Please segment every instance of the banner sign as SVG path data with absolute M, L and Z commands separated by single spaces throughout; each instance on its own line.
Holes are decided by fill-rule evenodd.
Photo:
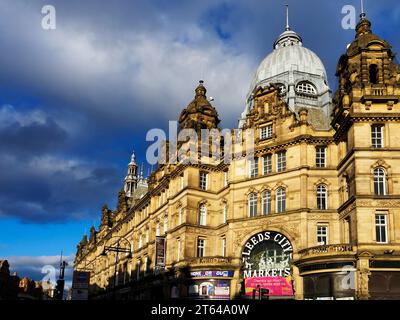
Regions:
M 254 289 L 258 291 L 258 288 L 269 289 L 269 296 L 292 296 L 293 294 L 292 277 L 284 277 L 278 276 L 276 277 L 271 277 L 245 278 L 245 284 L 246 296 L 252 296 Z
M 192 277 L 200 278 L 201 277 L 233 277 L 234 271 L 197 271 L 195 272 L 191 272 L 190 275 Z
M 159 267 L 163 267 L 165 266 L 166 248 L 166 242 L 165 237 L 156 236 L 156 249 L 155 247 L 156 254 L 156 266 Z
M 189 296 L 196 299 L 222 299 L 227 300 L 230 296 L 230 285 L 228 281 L 205 281 L 199 280 L 188 286 Z
M 245 287 L 246 295 L 252 295 L 253 290 L 258 288 L 269 289 L 269 296 L 284 296 L 293 295 L 293 289 L 290 262 L 292 258 L 293 248 L 289 240 L 282 233 L 271 231 L 265 231 L 254 235 L 246 243 L 242 251 L 242 259 L 244 266 L 242 275 L 245 280 Z

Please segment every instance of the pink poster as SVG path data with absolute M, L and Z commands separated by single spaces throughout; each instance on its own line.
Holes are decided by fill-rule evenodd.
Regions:
M 277 277 L 262 277 L 246 278 L 245 281 L 246 295 L 251 296 L 253 292 L 253 289 L 263 288 L 264 289 L 269 289 L 269 296 L 292 296 L 293 294 L 292 279 L 290 276 L 288 277 L 275 276 Z

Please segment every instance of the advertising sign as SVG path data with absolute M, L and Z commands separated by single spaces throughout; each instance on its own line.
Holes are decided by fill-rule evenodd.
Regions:
M 197 271 L 189 273 L 191 274 L 189 275 L 192 277 L 200 278 L 198 277 L 233 277 L 234 272 L 232 271 Z
M 289 240 L 282 233 L 271 231 L 265 231 L 254 235 L 245 243 L 242 253 L 242 260 L 244 265 L 243 272 L 243 277 L 245 280 L 245 291 L 246 295 L 252 295 L 253 290 L 258 288 L 269 289 L 269 296 L 293 296 L 293 290 L 290 263 L 292 256 L 293 248 Z
M 252 296 L 254 289 L 258 291 L 258 288 L 269 289 L 269 296 L 293 296 L 292 277 L 282 277 L 278 276 L 276 277 L 267 277 L 249 278 L 245 279 L 246 296 Z
M 165 265 L 166 244 L 166 242 L 165 237 L 163 237 L 157 236 L 156 239 L 156 266 L 159 267 L 164 267 Z

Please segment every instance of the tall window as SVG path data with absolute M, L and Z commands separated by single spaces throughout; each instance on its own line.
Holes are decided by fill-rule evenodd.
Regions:
M 386 175 L 384 169 L 380 168 L 376 168 L 374 171 L 374 189 L 375 195 L 386 195 Z
M 164 232 L 165 234 L 168 230 L 168 218 L 167 214 L 164 218 Z
M 208 184 L 208 174 L 205 172 L 200 172 L 200 189 L 205 190 L 207 190 Z
M 317 188 L 317 206 L 319 210 L 324 210 L 328 209 L 328 194 L 327 189 L 325 185 L 319 185 Z
M 320 168 L 326 167 L 326 147 L 324 146 L 318 146 L 320 147 L 316 147 L 316 166 Z
M 224 237 L 220 240 L 222 240 L 221 243 L 222 241 L 222 246 L 221 250 L 222 248 L 221 252 L 223 257 L 227 256 L 226 255 L 226 238 Z
M 137 260 L 136 265 L 136 279 L 139 280 L 140 278 L 140 274 L 141 264 L 140 260 Z
M 205 226 L 206 225 L 206 221 L 207 211 L 206 206 L 205 204 L 201 204 L 199 207 L 199 225 Z
M 260 139 L 264 139 L 271 138 L 272 136 L 273 131 L 273 127 L 272 124 L 270 124 L 264 127 L 260 128 Z
M 388 242 L 387 233 L 387 215 L 385 214 L 377 214 L 375 215 L 376 235 L 376 239 L 377 243 L 386 243 Z
M 226 223 L 227 221 L 228 210 L 228 206 L 227 203 L 224 203 L 223 206 L 223 223 Z
M 285 171 L 286 169 L 286 152 L 284 151 L 277 153 L 277 171 L 280 172 Z
M 269 191 L 264 191 L 262 194 L 262 215 L 267 215 L 271 213 L 271 192 Z
M 146 238 L 145 236 L 146 245 L 149 241 L 149 229 L 146 229 Z
M 181 240 L 179 237 L 177 240 L 177 261 L 181 260 L 180 259 L 181 245 Z
M 160 236 L 160 224 L 158 221 L 156 224 L 156 236 Z
M 248 197 L 248 206 L 249 216 L 251 217 L 255 217 L 257 214 L 257 194 L 255 193 L 251 193 Z
M 268 154 L 263 157 L 263 175 L 268 174 L 272 172 L 272 155 L 270 154 Z
M 371 134 L 372 146 L 375 148 L 382 148 L 384 147 L 383 134 L 384 126 L 382 125 L 372 125 L 371 128 Z
M 253 178 L 258 176 L 258 158 L 254 158 L 249 160 L 249 175 L 252 179 Z
M 204 257 L 205 255 L 205 239 L 202 239 L 200 237 L 197 241 L 197 257 Z
M 277 191 L 276 199 L 277 205 L 277 213 L 281 213 L 286 211 L 286 190 L 283 188 L 279 188 Z
M 376 64 L 371 64 L 369 67 L 370 83 L 373 84 L 377 84 L 378 80 L 378 68 Z
M 324 245 L 328 244 L 328 226 L 319 225 L 318 227 L 317 225 L 317 241 L 318 245 Z
M 142 235 L 141 234 L 139 235 L 138 248 L 141 249 L 142 247 Z

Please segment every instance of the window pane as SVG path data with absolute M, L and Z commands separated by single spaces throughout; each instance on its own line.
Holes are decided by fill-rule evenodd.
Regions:
M 263 175 L 268 174 L 272 172 L 272 155 L 270 154 L 263 157 Z
M 317 147 L 316 150 L 316 166 L 319 167 L 326 167 L 326 147 Z

